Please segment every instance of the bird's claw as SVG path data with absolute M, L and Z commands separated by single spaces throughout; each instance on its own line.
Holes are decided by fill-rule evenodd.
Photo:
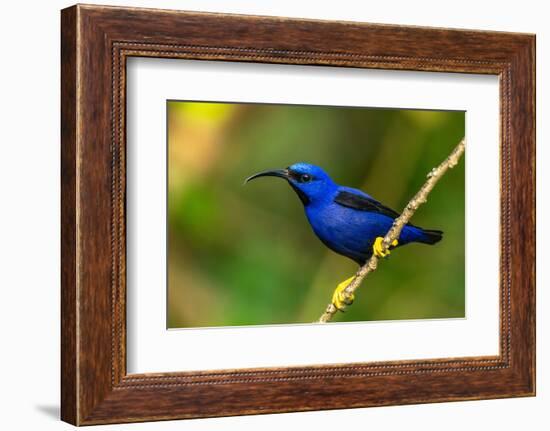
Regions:
M 384 258 L 390 255 L 390 249 L 384 249 L 383 244 L 384 237 L 377 237 L 373 245 L 373 249 L 374 255 L 375 255 L 379 258 Z M 398 245 L 398 241 L 394 240 L 391 244 L 392 248 Z
M 354 300 L 354 295 L 345 294 L 345 290 L 347 286 L 351 283 L 355 276 L 353 276 L 338 284 L 333 294 L 332 299 L 332 303 L 338 310 L 343 312 L 345 307 L 351 305 Z

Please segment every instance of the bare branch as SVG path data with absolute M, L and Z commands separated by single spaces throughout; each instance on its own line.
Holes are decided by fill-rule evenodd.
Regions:
M 456 165 L 465 151 L 465 139 L 463 138 L 447 158 L 427 175 L 427 180 L 421 188 L 409 202 L 399 217 L 394 222 L 392 226 L 383 239 L 382 246 L 384 253 L 393 241 L 398 239 L 403 228 L 409 221 L 420 206 L 427 201 L 427 197 L 435 185 L 448 170 Z M 350 301 L 363 279 L 371 272 L 375 271 L 377 267 L 379 259 L 374 253 L 371 258 L 358 270 L 354 278 L 341 294 L 345 300 Z M 318 321 L 320 323 L 325 323 L 331 320 L 338 310 L 334 304 L 330 303 Z

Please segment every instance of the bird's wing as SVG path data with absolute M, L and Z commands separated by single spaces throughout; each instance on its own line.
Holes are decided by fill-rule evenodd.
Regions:
M 350 189 L 345 189 L 339 191 L 334 200 L 334 202 L 342 206 L 362 211 L 373 212 L 379 213 L 385 215 L 394 219 L 399 217 L 399 213 L 387 207 L 368 195 L 358 190 Z

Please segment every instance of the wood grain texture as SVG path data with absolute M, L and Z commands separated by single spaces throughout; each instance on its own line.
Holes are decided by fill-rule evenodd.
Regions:
M 71 8 L 62 15 L 61 28 L 61 205 L 61 253 L 62 257 L 61 276 L 61 312 L 62 316 L 61 325 L 61 417 L 65 420 L 72 423 L 77 422 L 78 399 L 77 390 L 77 377 L 78 372 L 77 355 L 77 320 L 76 243 L 76 123 L 76 64 L 77 60 L 76 43 L 76 8 Z
M 533 395 L 535 390 L 535 197 L 534 87 L 535 41 L 534 35 L 230 15 L 78 5 L 62 11 L 62 415 L 62 419 L 76 425 L 198 417 L 312 410 Z M 369 68 L 494 74 L 500 76 L 501 132 L 501 207 L 500 356 L 276 368 L 127 375 L 125 341 L 126 271 L 125 250 L 126 58 L 136 56 Z

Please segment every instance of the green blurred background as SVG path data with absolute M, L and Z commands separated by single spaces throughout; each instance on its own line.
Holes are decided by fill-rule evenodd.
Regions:
M 425 181 L 426 174 L 446 157 L 465 133 L 465 112 L 279 105 L 214 103 L 168 101 L 168 328 L 296 323 L 309 323 L 317 320 L 329 302 L 337 284 L 355 273 L 357 264 L 327 249 L 314 235 L 305 217 L 301 201 L 284 181 L 271 177 L 243 186 L 244 178 L 261 170 L 285 167 L 301 160 L 321 166 L 340 184 L 359 188 L 399 212 Z M 411 222 L 423 227 L 444 230 L 444 240 L 435 246 L 412 244 L 397 250 L 366 279 L 357 293 L 355 303 L 344 313 L 338 313 L 334 321 L 356 321 L 464 317 L 465 303 L 465 193 L 464 160 L 444 177 L 431 194 L 427 203 L 417 211 Z

